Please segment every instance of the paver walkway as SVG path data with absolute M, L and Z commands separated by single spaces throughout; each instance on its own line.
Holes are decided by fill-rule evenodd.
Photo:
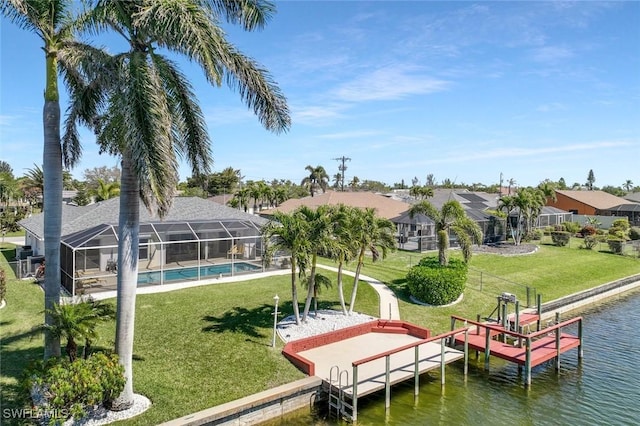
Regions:
M 376 292 L 378 293 L 380 301 L 380 308 L 379 317 L 382 319 L 400 320 L 399 306 L 397 298 L 391 289 L 388 288 L 385 284 L 378 280 L 361 274 L 359 279 L 366 282 L 373 287 Z M 338 272 L 337 268 L 318 264 L 318 267 L 335 272 Z M 343 274 L 351 276 L 355 276 L 355 273 L 343 270 Z

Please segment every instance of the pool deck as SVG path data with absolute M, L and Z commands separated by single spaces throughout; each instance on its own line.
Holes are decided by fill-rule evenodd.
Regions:
M 210 285 L 244 281 L 251 279 L 258 279 L 275 275 L 285 275 L 290 274 L 290 270 L 277 270 L 257 273 L 243 274 L 232 276 L 228 276 L 220 278 L 214 278 L 198 281 L 181 282 L 161 285 L 147 285 L 138 287 L 136 294 L 148 294 L 168 292 L 188 288 Z M 86 293 L 96 300 L 103 300 L 117 297 L 117 292 L 114 286 L 113 288 L 105 291 L 102 287 L 93 292 Z

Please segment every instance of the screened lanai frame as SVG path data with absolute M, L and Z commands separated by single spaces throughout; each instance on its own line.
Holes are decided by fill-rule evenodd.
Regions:
M 141 223 L 139 234 L 139 274 L 138 285 L 154 285 L 180 281 L 198 281 L 202 279 L 218 278 L 251 272 L 263 272 L 263 243 L 259 225 L 249 220 L 233 219 L 224 220 L 196 220 Z M 61 279 L 64 287 L 73 295 L 88 289 L 115 290 L 118 249 L 117 225 L 102 224 L 64 237 L 61 242 Z

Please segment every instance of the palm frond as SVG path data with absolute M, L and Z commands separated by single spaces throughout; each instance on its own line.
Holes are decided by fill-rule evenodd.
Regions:
M 191 85 L 174 63 L 157 54 L 151 54 L 150 57 L 164 84 L 173 120 L 173 131 L 174 147 L 180 156 L 185 157 L 192 169 L 192 176 L 209 175 L 213 159 L 211 153 L 211 142 L 207 131 L 206 122 Z
M 114 78 L 110 68 L 112 60 L 110 56 L 104 51 L 82 43 L 74 42 L 67 42 L 59 54 L 59 69 L 69 90 L 70 98 L 70 103 L 65 121 L 65 132 L 62 138 L 63 160 L 66 167 L 72 167 L 79 160 L 82 150 L 77 125 L 81 124 L 89 128 L 93 128 L 95 119 L 106 98 L 108 83 Z
M 263 27 L 271 17 L 275 11 L 275 5 L 270 2 L 262 0 L 203 0 L 202 3 L 210 8 L 213 14 L 219 15 L 223 15 L 226 21 L 233 24 L 240 24 L 244 29 L 249 31 Z
M 286 99 L 268 73 L 252 60 L 243 55 L 228 42 L 215 16 L 209 16 L 202 7 L 194 7 L 193 3 L 186 1 L 154 2 L 139 11 L 135 16 L 135 26 L 142 29 L 160 46 L 184 55 L 200 64 L 210 83 L 219 86 L 223 78 L 231 89 L 238 92 L 245 103 L 257 116 L 265 128 L 276 133 L 287 131 L 291 123 Z
M 148 63 L 144 52 L 133 52 L 130 56 L 128 71 L 125 76 L 126 81 L 121 81 L 121 87 L 125 88 L 124 105 L 125 136 L 126 149 L 130 151 L 133 162 L 133 169 L 140 182 L 141 200 L 150 209 L 154 202 L 157 206 L 157 213 L 162 217 L 170 207 L 178 178 L 176 157 L 171 144 L 171 131 L 172 123 L 169 107 L 163 93 L 164 87 L 155 69 Z

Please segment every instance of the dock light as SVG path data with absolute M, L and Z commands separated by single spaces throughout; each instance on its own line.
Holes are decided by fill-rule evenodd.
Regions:
M 274 347 L 275 349 L 276 341 L 277 324 L 278 320 L 278 308 L 279 296 L 276 294 L 273 299 L 274 299 L 275 304 L 274 315 L 274 325 L 273 330 L 272 347 Z

